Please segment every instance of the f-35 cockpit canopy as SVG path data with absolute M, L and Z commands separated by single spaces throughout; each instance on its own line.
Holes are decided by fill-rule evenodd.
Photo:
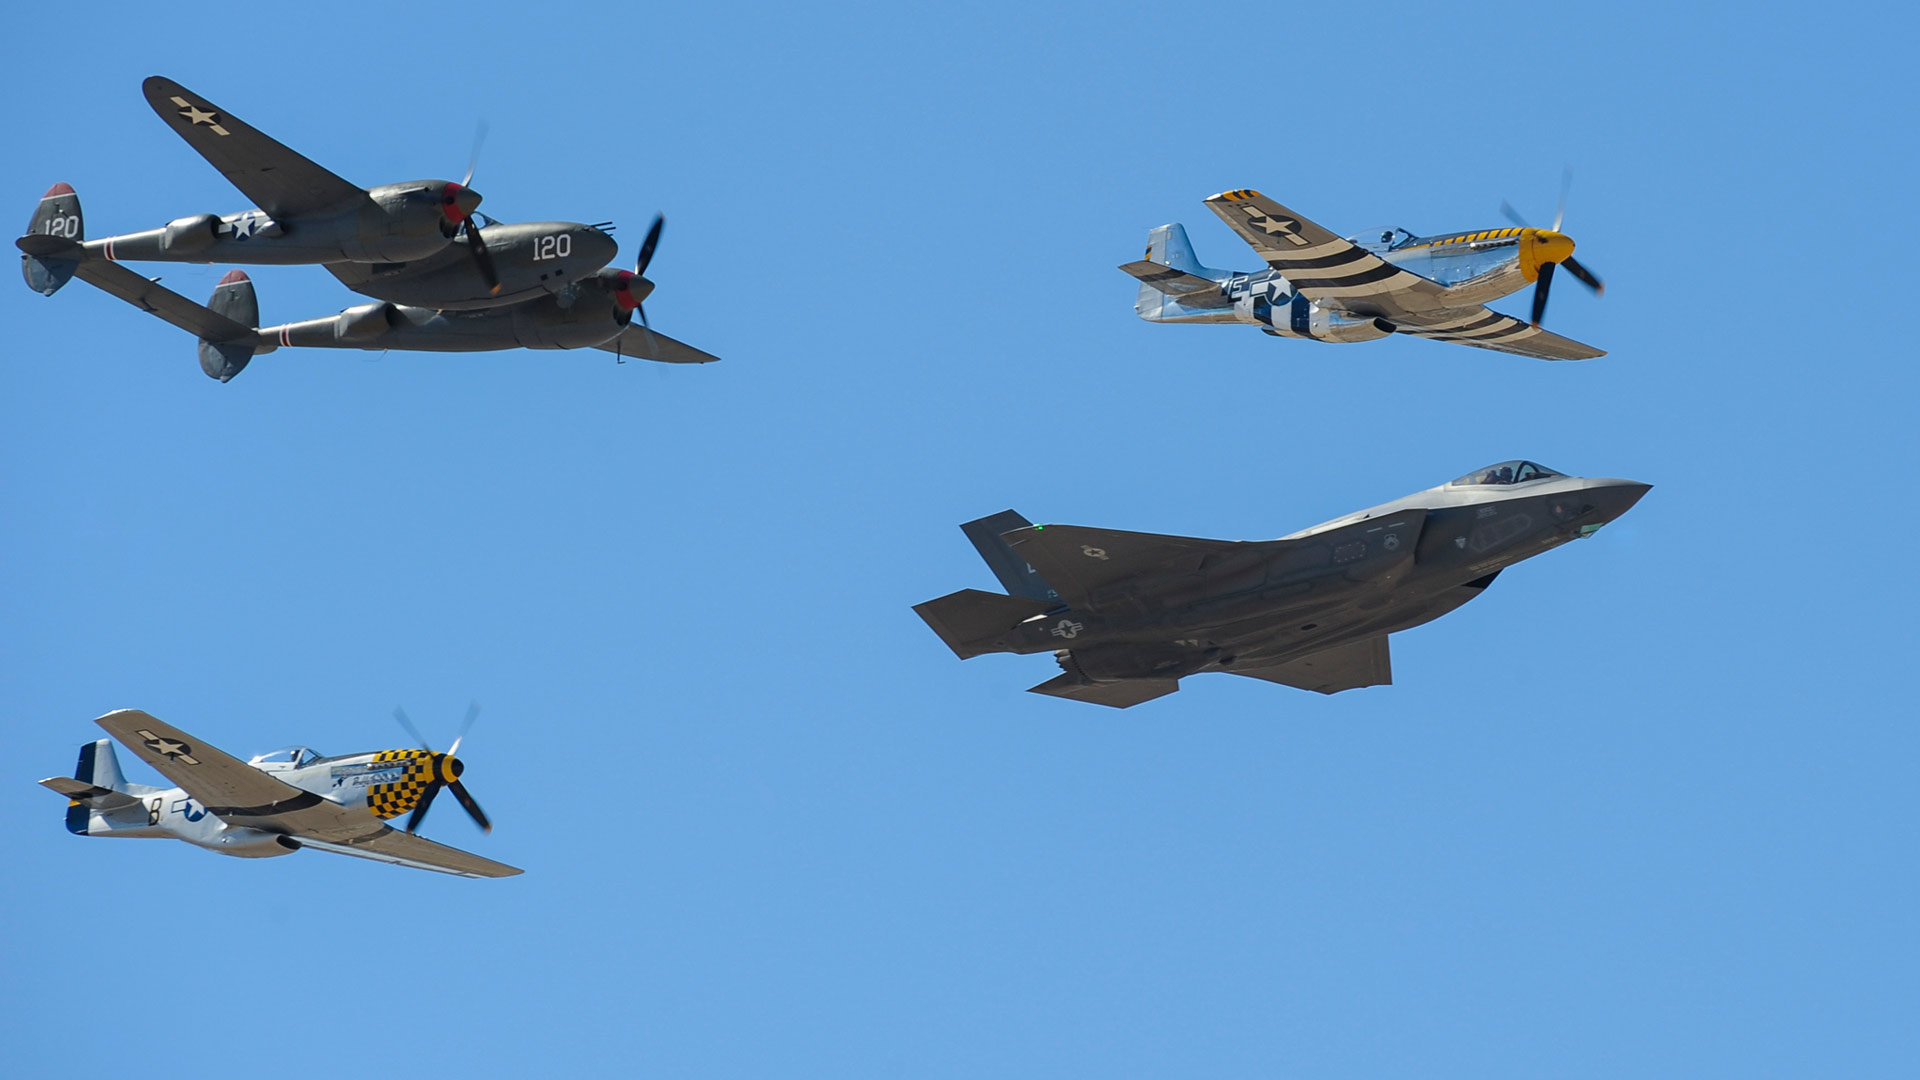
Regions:
M 1477 470 L 1451 481 L 1447 486 L 1470 486 L 1513 485 L 1544 479 L 1564 476 L 1564 474 L 1533 462 L 1521 460 L 1512 460 Z

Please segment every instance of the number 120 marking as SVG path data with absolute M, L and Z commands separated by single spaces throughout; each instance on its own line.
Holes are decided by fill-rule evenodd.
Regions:
M 571 234 L 558 234 L 538 237 L 534 241 L 534 261 L 540 261 L 568 257 L 571 253 Z

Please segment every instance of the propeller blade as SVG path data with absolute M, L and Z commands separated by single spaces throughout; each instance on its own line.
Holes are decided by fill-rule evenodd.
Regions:
M 1533 299 L 1531 325 L 1535 328 L 1539 328 L 1546 308 L 1551 280 L 1557 264 L 1549 262 L 1539 266 L 1536 287 Z
M 406 825 L 405 831 L 409 833 L 415 833 L 424 820 L 431 805 L 441 786 L 438 782 L 429 785 L 411 814 Z
M 649 358 L 656 358 L 661 354 L 657 344 L 657 340 L 652 333 L 645 315 L 643 304 L 636 303 L 635 311 L 647 339 L 648 345 Z
M 467 791 L 462 782 L 456 779 L 448 785 L 455 797 L 483 832 L 491 833 L 491 823 L 477 803 Z
M 482 708 L 477 701 L 472 701 L 469 706 L 464 720 L 452 744 L 447 752 L 448 756 L 456 755 L 460 744 L 472 728 Z
M 1500 208 L 1502 214 L 1515 224 L 1523 228 L 1530 228 L 1527 223 L 1509 203 L 1503 200 Z
M 664 223 L 664 215 L 657 214 L 640 248 L 635 271 L 636 275 L 643 276 L 655 252 Z
M 1571 184 L 1572 176 L 1570 167 L 1563 167 L 1562 181 L 1552 231 L 1557 232 L 1561 231 L 1567 199 Z
M 463 226 L 468 238 L 469 246 L 481 275 L 493 294 L 497 294 L 500 288 L 500 284 L 491 255 L 481 235 L 481 229 L 473 224 L 470 218 Z
M 476 171 L 478 158 L 490 127 L 485 120 L 479 120 L 476 124 L 474 139 L 470 151 L 469 161 L 465 176 L 461 182 L 462 187 L 468 186 Z
M 1578 280 L 1588 287 L 1597 295 L 1604 295 L 1604 283 L 1574 258 L 1570 257 L 1563 261 L 1562 265 Z
M 406 733 L 416 741 L 422 749 L 431 750 L 430 746 L 424 738 L 417 730 L 408 717 L 403 708 L 396 706 L 393 715 Z

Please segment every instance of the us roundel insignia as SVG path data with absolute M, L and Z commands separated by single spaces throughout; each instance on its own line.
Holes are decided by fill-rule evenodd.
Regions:
M 170 739 L 145 730 L 141 730 L 136 733 L 145 739 L 143 744 L 147 749 L 167 759 L 189 765 L 196 765 L 200 763 L 192 755 L 192 746 L 181 740 Z

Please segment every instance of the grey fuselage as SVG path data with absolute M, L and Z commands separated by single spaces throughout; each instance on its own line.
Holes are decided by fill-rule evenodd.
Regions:
M 1444 485 L 1283 537 L 1284 545 L 1248 544 L 1244 556 L 1209 561 L 1205 571 L 1168 579 L 1137 579 L 1104 591 L 1095 610 L 1060 610 L 1028 619 L 979 652 L 1056 653 L 1064 670 L 1091 681 L 1181 677 L 1193 673 L 1272 666 L 1334 647 L 1421 625 L 1473 599 L 1502 569 L 1589 533 L 1623 513 L 1649 488 L 1634 481 L 1557 476 L 1501 487 Z
M 162 261 L 251 265 L 323 265 L 353 291 L 381 300 L 441 310 L 466 310 L 503 306 L 555 292 L 609 264 L 618 246 L 600 227 L 561 221 L 477 225 L 499 279 L 497 291 L 485 282 L 466 234 L 448 239 L 440 206 L 427 200 L 435 180 L 372 189 L 366 203 L 331 214 L 276 223 L 259 209 L 219 217 L 209 214 L 179 219 L 162 228 L 82 243 L 86 256 L 121 261 Z
M 620 335 L 631 319 L 601 278 L 594 277 L 568 285 L 558 293 L 503 306 L 476 310 L 437 310 L 382 301 L 350 308 L 337 315 L 258 329 L 255 355 L 286 347 L 453 352 L 467 352 L 512 349 L 571 349 L 598 346 Z

